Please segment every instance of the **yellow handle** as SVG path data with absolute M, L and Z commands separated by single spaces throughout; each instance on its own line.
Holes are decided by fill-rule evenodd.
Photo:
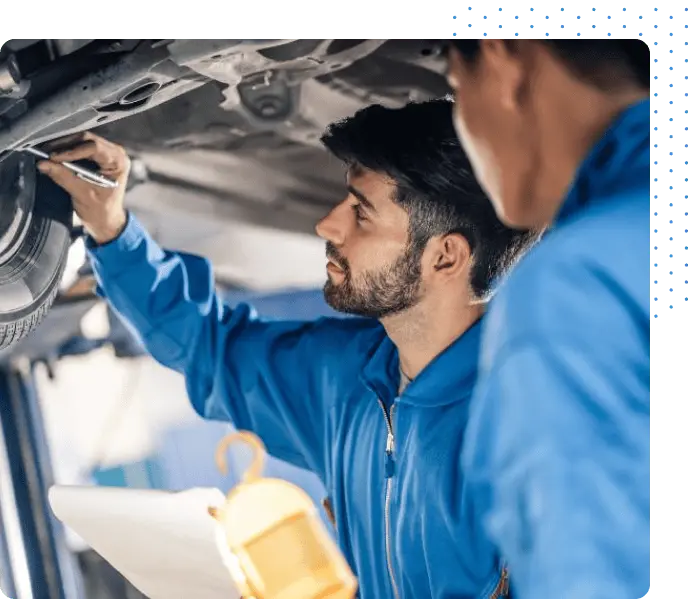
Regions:
M 215 458 L 217 467 L 223 475 L 227 475 L 228 469 L 226 455 L 227 450 L 230 445 L 237 442 L 244 442 L 250 446 L 254 452 L 253 461 L 241 478 L 243 482 L 251 482 L 261 477 L 263 469 L 266 451 L 263 443 L 259 437 L 248 431 L 239 431 L 228 435 L 221 440 L 216 450 Z

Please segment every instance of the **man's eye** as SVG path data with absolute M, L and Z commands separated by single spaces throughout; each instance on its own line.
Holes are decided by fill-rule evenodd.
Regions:
M 357 221 L 361 221 L 366 220 L 366 218 L 362 211 L 361 204 L 353 204 L 352 206 L 352 210 L 354 211 Z

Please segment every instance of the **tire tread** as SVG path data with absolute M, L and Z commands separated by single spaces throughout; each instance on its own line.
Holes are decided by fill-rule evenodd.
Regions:
M 54 288 L 44 302 L 40 305 L 30 314 L 21 319 L 16 322 L 5 325 L 0 324 L 0 350 L 9 346 L 23 338 L 36 329 L 50 309 L 57 295 L 60 286 L 57 283 Z

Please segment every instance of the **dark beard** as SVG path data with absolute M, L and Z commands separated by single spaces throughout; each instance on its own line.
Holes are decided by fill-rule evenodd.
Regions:
M 421 253 L 409 246 L 402 255 L 398 257 L 394 263 L 377 271 L 366 271 L 360 276 L 360 280 L 355 284 L 353 280 L 349 263 L 329 241 L 326 247 L 326 255 L 330 258 L 343 270 L 344 280 L 336 286 L 329 279 L 324 286 L 324 297 L 329 306 L 340 312 L 365 317 L 378 319 L 405 311 L 416 305 L 421 300 Z

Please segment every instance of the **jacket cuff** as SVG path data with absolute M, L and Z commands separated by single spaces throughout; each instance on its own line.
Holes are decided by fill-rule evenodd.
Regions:
M 85 245 L 89 255 L 95 263 L 105 269 L 110 277 L 115 276 L 125 270 L 129 264 L 140 260 L 140 256 L 136 256 L 133 251 L 146 241 L 147 233 L 139 221 L 132 213 L 128 211 L 126 225 L 120 235 L 106 244 L 100 245 L 88 235 L 85 240 Z

